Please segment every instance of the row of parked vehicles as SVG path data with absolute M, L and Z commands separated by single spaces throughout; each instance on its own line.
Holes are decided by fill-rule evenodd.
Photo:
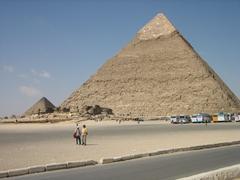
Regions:
M 171 116 L 171 123 L 177 124 L 192 123 L 200 123 L 223 122 L 229 122 L 233 121 L 240 122 L 240 113 L 230 113 L 220 112 L 212 115 L 205 113 L 193 114 L 192 116 L 188 115 L 183 115 Z

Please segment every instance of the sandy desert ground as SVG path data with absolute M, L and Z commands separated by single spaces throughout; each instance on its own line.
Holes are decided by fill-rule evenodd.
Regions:
M 240 140 L 240 123 L 208 124 L 207 128 L 204 124 L 173 125 L 165 122 L 154 121 L 138 123 L 134 122 L 126 122 L 119 124 L 114 121 L 98 122 L 87 121 L 83 123 L 86 124 L 89 130 L 88 145 L 84 146 L 76 145 L 72 135 L 75 128 L 75 123 L 71 122 L 52 124 L 0 124 L 0 170 L 12 169 L 26 167 L 34 165 L 42 165 L 50 163 L 91 159 L 98 160 L 102 157 L 114 157 L 127 154 L 140 153 L 157 150 L 206 144 L 231 141 Z

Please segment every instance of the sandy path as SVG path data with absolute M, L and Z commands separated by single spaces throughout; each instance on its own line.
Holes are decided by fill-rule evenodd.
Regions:
M 75 160 L 80 160 L 91 159 L 98 160 L 102 157 L 118 156 L 126 154 L 138 153 L 156 150 L 190 146 L 213 143 L 240 140 L 240 124 L 236 123 L 220 124 L 212 124 L 207 127 L 201 124 L 195 125 L 170 125 L 165 123 L 153 122 L 145 122 L 142 124 L 138 125 L 134 122 L 123 123 L 119 125 L 114 122 L 106 122 L 102 123 L 86 122 L 90 132 L 87 146 L 76 146 L 72 136 L 72 132 L 75 127 L 74 123 L 54 124 L 44 124 L 0 125 L 0 170 L 10 169 L 57 162 L 63 162 Z

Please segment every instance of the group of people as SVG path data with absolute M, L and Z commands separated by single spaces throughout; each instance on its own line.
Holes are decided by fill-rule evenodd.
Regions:
M 76 144 L 79 145 L 86 145 L 87 138 L 88 132 L 87 127 L 86 129 L 86 125 L 83 125 L 81 130 L 80 128 L 77 123 L 76 127 L 77 126 L 73 136 L 74 136 L 74 137 L 76 140 Z

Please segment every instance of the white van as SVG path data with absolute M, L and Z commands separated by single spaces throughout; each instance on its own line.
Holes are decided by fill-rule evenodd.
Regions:
M 210 123 L 212 119 L 212 118 L 209 114 L 203 113 L 201 113 L 197 115 L 197 122 L 200 123 L 207 123 L 205 122 Z
M 234 119 L 236 122 L 240 122 L 240 113 L 235 113 L 234 118 Z
M 171 123 L 176 124 L 178 124 L 180 119 L 180 116 L 176 116 L 174 115 L 170 117 Z
M 191 119 L 189 115 L 179 115 L 181 116 L 177 115 L 179 116 L 171 116 L 171 123 L 176 124 L 181 124 L 190 123 L 191 121 Z
M 180 115 L 180 123 L 186 124 L 184 123 L 190 123 L 191 121 L 191 119 L 189 115 Z
M 193 123 L 198 123 L 198 119 L 197 118 L 198 114 L 193 114 L 191 117 L 192 124 Z

